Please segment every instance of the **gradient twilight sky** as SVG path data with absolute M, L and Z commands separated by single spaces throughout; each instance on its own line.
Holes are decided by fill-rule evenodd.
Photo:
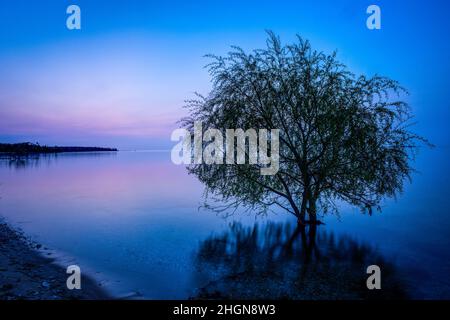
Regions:
M 146 148 L 171 148 L 170 133 L 177 126 L 176 122 L 185 112 L 182 107 L 185 99 L 193 97 L 194 90 L 206 94 L 210 87 L 208 74 L 203 66 L 209 61 L 202 56 L 208 53 L 225 54 L 232 44 L 248 50 L 265 46 L 265 30 L 270 29 L 279 34 L 284 42 L 293 41 L 296 33 L 310 40 L 315 48 L 329 52 L 338 49 L 338 57 L 356 73 L 385 75 L 397 80 L 410 91 L 409 101 L 416 115 L 416 131 L 424 135 L 437 145 L 450 145 L 447 122 L 450 117 L 450 40 L 449 1 L 376 0 L 246 1 L 241 0 L 175 1 L 33 0 L 2 0 L 0 4 L 0 142 L 38 141 L 42 144 L 115 146 L 123 149 Z M 382 15 L 382 29 L 371 31 L 366 28 L 366 8 L 371 4 L 380 5 Z M 82 30 L 71 30 L 66 29 L 66 7 L 75 3 L 81 7 Z

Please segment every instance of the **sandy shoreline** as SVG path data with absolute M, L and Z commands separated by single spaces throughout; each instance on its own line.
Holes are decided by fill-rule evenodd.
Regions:
M 82 289 L 78 290 L 69 290 L 66 286 L 66 282 L 68 275 L 65 268 L 55 263 L 55 260 L 50 252 L 45 253 L 41 244 L 31 241 L 19 231 L 13 229 L 5 223 L 0 220 L 0 300 L 15 300 L 19 299 L 30 300 L 48 300 L 85 299 L 89 300 L 94 299 L 111 299 L 111 296 L 95 280 L 82 274 Z

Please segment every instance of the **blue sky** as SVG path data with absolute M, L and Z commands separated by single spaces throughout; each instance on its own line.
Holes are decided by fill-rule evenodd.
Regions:
M 315 48 L 329 52 L 337 49 L 339 58 L 356 73 L 385 75 L 397 80 L 410 91 L 409 101 L 416 115 L 416 130 L 438 145 L 449 145 L 449 131 L 446 125 L 450 115 L 448 86 L 450 79 L 449 2 L 445 1 L 362 0 L 308 1 L 88 1 L 19 1 L 1 1 L 0 9 L 0 140 L 12 142 L 23 141 L 38 141 L 45 144 L 109 145 L 124 149 L 143 148 L 167 148 L 171 146 L 170 133 L 176 126 L 176 121 L 184 114 L 183 103 L 195 90 L 205 94 L 210 87 L 208 73 L 202 68 L 208 61 L 202 56 L 208 53 L 225 54 L 231 45 L 238 45 L 248 50 L 264 46 L 266 28 L 278 33 L 284 42 L 292 42 L 297 34 L 309 39 Z M 382 30 L 367 30 L 366 25 L 366 7 L 375 3 L 381 7 Z M 82 29 L 70 31 L 66 27 L 66 7 L 75 3 L 81 7 Z

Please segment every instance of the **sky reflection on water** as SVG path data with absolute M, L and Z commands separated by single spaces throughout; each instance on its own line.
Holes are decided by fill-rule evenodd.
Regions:
M 210 292 L 211 268 L 199 268 L 198 259 L 206 243 L 219 239 L 239 225 L 241 230 L 254 230 L 256 223 L 261 230 L 292 228 L 293 219 L 286 213 L 271 214 L 268 218 L 240 215 L 224 219 L 211 212 L 197 209 L 201 201 L 202 185 L 181 166 L 174 166 L 170 161 L 170 154 L 165 152 L 119 152 L 111 153 L 49 155 L 17 161 L 0 160 L 0 215 L 14 225 L 19 227 L 32 237 L 48 246 L 73 257 L 82 269 L 92 271 L 114 294 L 125 295 L 132 293 L 136 297 L 168 299 L 192 297 L 201 293 Z M 384 204 L 383 212 L 370 217 L 344 206 L 340 217 L 325 217 L 326 225 L 319 227 L 318 234 L 328 238 L 332 232 L 337 242 L 358 243 L 385 260 L 402 280 L 409 296 L 420 298 L 450 298 L 450 256 L 449 252 L 450 218 L 447 213 L 449 204 L 447 180 L 450 175 L 447 166 L 448 148 L 437 148 L 419 156 L 417 166 L 420 172 L 397 201 L 389 200 Z M 250 244 L 264 247 L 266 239 Z M 258 256 L 264 255 L 264 250 L 259 250 Z M 218 271 L 221 265 L 213 265 Z M 294 297 L 305 297 L 300 294 Z

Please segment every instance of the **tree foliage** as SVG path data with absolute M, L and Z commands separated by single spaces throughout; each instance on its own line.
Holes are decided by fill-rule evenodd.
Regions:
M 309 42 L 300 37 L 296 43 L 283 46 L 278 37 L 269 31 L 266 48 L 247 53 L 235 46 L 226 56 L 208 55 L 213 60 L 207 67 L 212 78 L 212 89 L 207 96 L 198 95 L 196 99 L 186 102 L 191 114 L 182 120 L 182 126 L 191 131 L 195 121 L 201 121 L 205 130 L 209 128 L 253 128 L 280 129 L 280 168 L 275 176 L 260 176 L 259 165 L 215 165 L 197 164 L 188 167 L 189 172 L 195 175 L 206 187 L 206 194 L 227 205 L 215 208 L 229 209 L 242 206 L 257 212 L 265 212 L 274 206 L 278 206 L 294 214 L 301 222 L 305 222 L 308 213 L 310 223 L 316 221 L 317 212 L 337 212 L 336 201 L 344 201 L 371 213 L 384 197 L 394 197 L 402 190 L 405 179 L 409 179 L 413 169 L 410 163 L 420 145 L 427 142 L 410 130 L 412 116 L 410 108 L 402 99 L 407 93 L 398 82 L 382 76 L 356 76 L 337 60 L 336 53 L 327 54 L 312 49 Z

